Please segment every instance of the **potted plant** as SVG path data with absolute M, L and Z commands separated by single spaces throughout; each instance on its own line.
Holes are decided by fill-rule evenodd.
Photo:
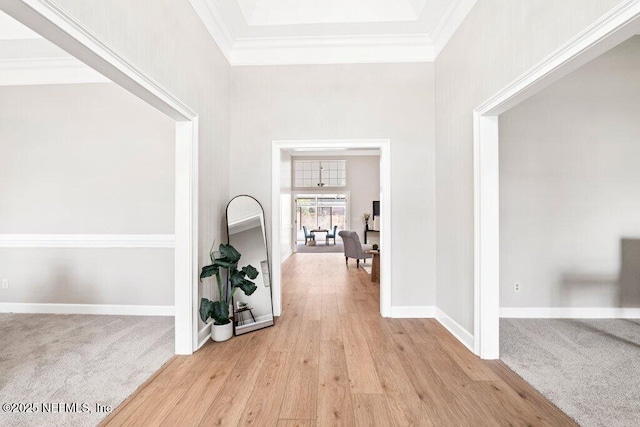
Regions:
M 218 289 L 218 299 L 214 301 L 202 297 L 200 308 L 200 317 L 204 323 L 211 317 L 214 321 L 211 334 L 211 339 L 218 342 L 228 340 L 233 334 L 233 325 L 230 319 L 229 308 L 236 290 L 241 289 L 248 296 L 255 292 L 257 286 L 251 281 L 259 275 L 257 269 L 250 265 L 238 269 L 238 263 L 242 255 L 231 245 L 220 244 L 219 249 L 220 256 L 216 257 L 212 247 L 210 254 L 212 264 L 203 267 L 200 276 L 201 281 L 207 277 L 215 276 Z M 223 287 L 223 283 L 221 275 L 222 270 L 227 270 L 228 285 Z
M 365 225 L 365 227 L 368 231 L 369 229 L 369 220 L 371 216 L 371 214 L 369 213 L 364 213 L 362 216 L 362 220 Z

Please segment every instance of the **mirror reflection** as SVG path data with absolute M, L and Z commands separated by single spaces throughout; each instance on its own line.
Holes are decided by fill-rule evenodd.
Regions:
M 251 196 L 241 195 L 232 199 L 227 206 L 227 223 L 229 244 L 236 248 L 241 255 L 241 261 L 242 265 L 250 264 L 258 270 L 258 277 L 253 281 L 259 288 L 249 297 L 241 293 L 236 293 L 233 300 L 235 334 L 239 335 L 274 325 L 268 256 L 263 209 L 259 202 Z

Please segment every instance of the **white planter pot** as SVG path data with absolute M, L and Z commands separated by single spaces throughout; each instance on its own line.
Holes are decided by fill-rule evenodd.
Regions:
M 211 339 L 216 342 L 221 342 L 225 341 L 229 339 L 233 336 L 233 322 L 223 325 L 218 325 L 212 324 Z

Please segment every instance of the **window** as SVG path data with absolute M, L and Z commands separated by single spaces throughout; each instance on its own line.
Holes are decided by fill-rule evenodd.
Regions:
M 338 230 L 343 230 L 347 228 L 347 212 L 345 195 L 339 194 L 337 195 L 301 195 L 296 198 L 296 211 L 297 217 L 298 239 L 304 241 L 303 226 L 306 226 L 308 230 L 318 229 L 333 230 L 333 226 L 338 226 Z
M 346 160 L 293 160 L 294 174 L 294 187 L 300 188 L 305 187 L 346 187 Z

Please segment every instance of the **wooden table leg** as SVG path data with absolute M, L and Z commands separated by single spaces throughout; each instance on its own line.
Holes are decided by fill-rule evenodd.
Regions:
M 372 263 L 371 281 L 374 282 L 379 282 L 380 257 L 380 255 L 378 254 L 373 254 Z

